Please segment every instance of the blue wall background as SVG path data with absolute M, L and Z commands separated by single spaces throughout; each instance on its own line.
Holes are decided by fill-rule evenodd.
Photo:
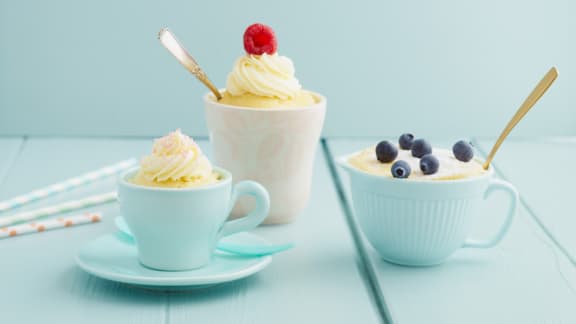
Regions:
M 236 58 L 243 53 L 241 37 L 245 27 L 254 22 L 264 22 L 274 27 L 278 36 L 280 53 L 294 59 L 298 78 L 305 87 L 324 93 L 330 102 L 324 132 L 325 136 L 395 135 L 405 131 L 438 136 L 491 136 L 497 134 L 528 93 L 550 66 L 556 65 L 561 73 L 557 82 L 513 134 L 517 136 L 542 135 L 550 136 L 576 134 L 576 2 L 566 0 L 532 1 L 521 0 L 449 1 L 304 1 L 156 1 L 0 0 L 0 135 L 115 135 L 126 136 L 159 135 L 179 126 L 192 135 L 206 134 L 201 96 L 206 90 L 157 43 L 156 34 L 161 27 L 168 26 L 175 32 L 219 86 L 224 86 L 226 76 Z

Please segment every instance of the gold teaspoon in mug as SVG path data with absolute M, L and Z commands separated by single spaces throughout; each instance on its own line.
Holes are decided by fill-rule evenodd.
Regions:
M 512 130 L 518 123 L 543 95 L 557 78 L 558 73 L 555 67 L 552 67 L 532 91 L 503 130 L 490 152 L 483 166 L 484 169 L 488 169 L 491 162 L 500 146 Z

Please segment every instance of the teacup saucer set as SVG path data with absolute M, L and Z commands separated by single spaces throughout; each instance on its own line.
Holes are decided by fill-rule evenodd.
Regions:
M 122 216 L 115 220 L 119 232 L 101 237 L 81 248 L 76 259 L 79 266 L 91 274 L 107 279 L 150 288 L 184 287 L 188 288 L 203 287 L 239 279 L 255 273 L 270 263 L 272 253 L 280 251 L 277 246 L 272 246 L 258 236 L 244 232 L 259 225 L 269 212 L 269 199 L 267 191 L 260 185 L 251 181 L 242 181 L 232 186 L 232 175 L 223 169 L 215 170 L 223 177 L 218 183 L 194 188 L 161 188 L 140 186 L 129 182 L 136 172 L 133 168 L 120 176 L 118 182 L 118 199 Z M 237 198 L 247 194 L 255 198 L 256 206 L 249 214 L 241 218 L 228 220 L 229 213 Z

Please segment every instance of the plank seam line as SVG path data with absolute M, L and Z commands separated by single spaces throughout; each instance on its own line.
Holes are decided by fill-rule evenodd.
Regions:
M 545 234 L 571 263 L 576 266 L 576 261 L 564 247 L 557 241 L 555 237 L 548 228 L 536 214 L 532 207 L 528 203 L 522 195 L 520 195 L 520 201 L 522 206 L 526 208 L 530 216 Z M 492 166 L 494 169 L 496 174 L 506 181 L 510 181 L 504 174 L 500 167 L 498 167 L 498 163 L 492 162 Z M 486 156 L 486 152 L 482 149 L 479 142 L 474 137 L 473 142 L 475 147 L 482 155 Z
M 170 318 L 170 304 L 171 302 L 170 293 L 166 293 L 166 296 L 164 308 L 164 312 L 163 323 L 166 324 L 170 324 L 171 319 Z
M 391 315 L 382 293 L 380 290 L 377 277 L 375 271 L 366 251 L 366 248 L 362 242 L 362 238 L 357 225 L 353 217 L 349 202 L 344 191 L 342 183 L 333 160 L 333 156 L 326 139 L 322 137 L 321 142 L 324 156 L 338 196 L 341 208 L 343 212 L 357 252 L 360 257 L 360 261 L 358 265 L 359 271 L 365 275 L 366 280 L 364 280 L 367 285 L 382 321 L 385 324 L 393 324 Z
M 23 153 L 24 149 L 28 142 L 28 136 L 22 136 L 21 139 L 20 143 L 15 153 L 11 154 L 4 172 L 0 173 L 0 186 L 4 185 L 5 182 L 11 169 L 13 168 L 17 161 Z

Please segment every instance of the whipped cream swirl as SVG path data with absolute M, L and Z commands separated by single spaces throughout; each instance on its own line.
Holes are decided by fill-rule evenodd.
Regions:
M 141 174 L 149 181 L 160 183 L 174 181 L 195 182 L 202 181 L 212 176 L 212 166 L 208 159 L 204 156 L 199 147 L 191 138 L 185 135 L 179 129 L 163 137 L 155 140 L 154 142 L 152 154 L 144 157 L 141 161 Z
M 295 72 L 293 62 L 287 57 L 276 54 L 269 55 L 264 53 L 263 55 L 246 55 L 241 57 L 236 61 L 232 71 L 228 76 L 227 81 L 227 92 L 233 96 L 240 96 L 247 93 L 259 96 L 268 97 L 275 97 L 284 100 L 293 99 L 300 92 L 301 88 L 299 81 L 295 77 Z

